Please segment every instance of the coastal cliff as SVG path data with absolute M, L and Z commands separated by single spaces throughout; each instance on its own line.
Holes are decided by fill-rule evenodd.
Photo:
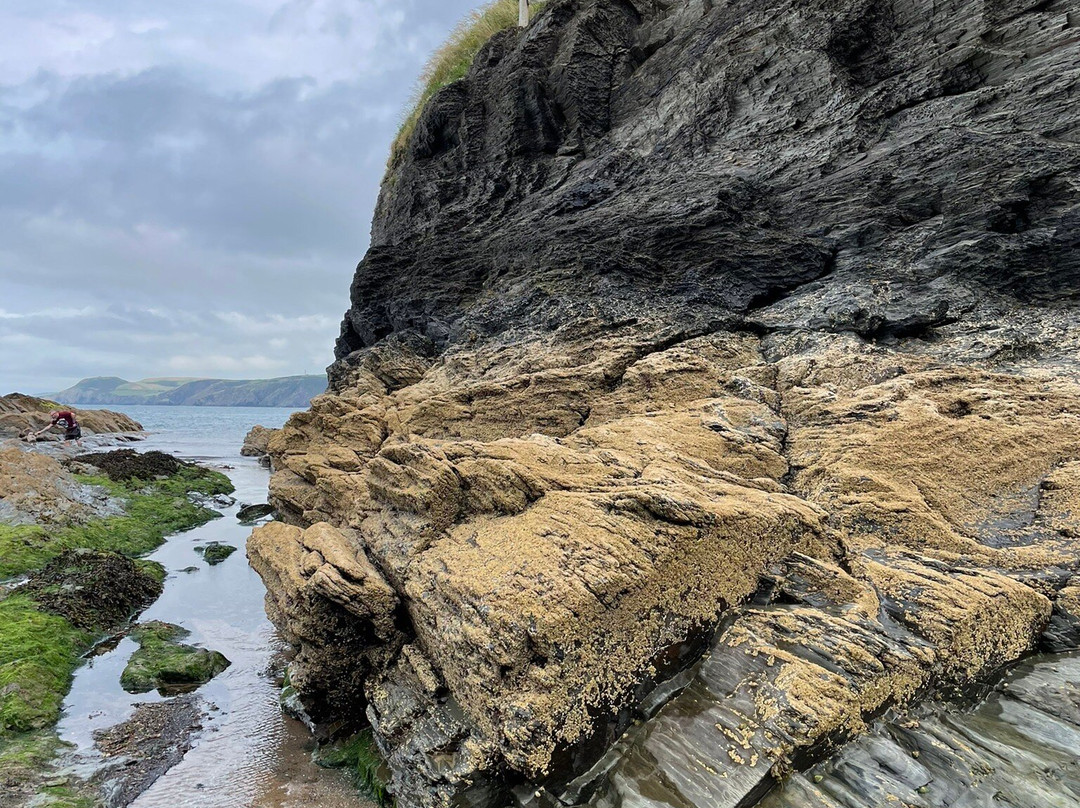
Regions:
M 1080 385 L 1077 381 L 1080 218 L 1079 2 L 836 0 L 825 2 L 553 0 L 527 28 L 495 35 L 463 78 L 433 96 L 382 188 L 368 253 L 357 269 L 327 392 L 270 439 L 272 501 L 285 521 L 255 530 L 247 552 L 268 587 L 267 610 L 296 649 L 289 680 L 314 720 L 341 727 L 371 724 L 400 806 L 611 805 L 748 806 L 791 773 L 865 733 L 878 716 L 983 685 L 1032 650 L 1077 648 L 1080 514 Z M 675 716 L 662 706 L 681 689 L 698 699 Z M 1064 790 L 1079 788 L 1073 775 L 1057 772 Z M 626 752 L 637 723 L 646 738 Z M 938 804 L 913 792 L 908 805 Z
M 251 380 L 168 378 L 151 378 L 132 383 L 118 377 L 98 377 L 83 379 L 74 385 L 56 394 L 56 398 L 74 404 L 103 404 L 172 406 L 306 407 L 312 398 L 324 392 L 326 388 L 326 379 L 322 376 L 293 376 L 271 379 Z

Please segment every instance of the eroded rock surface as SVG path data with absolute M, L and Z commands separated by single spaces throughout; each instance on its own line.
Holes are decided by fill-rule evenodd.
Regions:
M 122 504 L 100 487 L 80 483 L 56 458 L 19 448 L 0 449 L 0 524 L 27 525 L 37 524 L 65 526 L 123 513 Z
M 290 679 L 316 721 L 372 724 L 393 773 L 391 791 L 411 806 L 535 804 L 747 806 L 790 772 L 863 734 L 880 714 L 966 691 L 1045 642 L 1060 650 L 1076 637 L 1080 475 L 1080 385 L 1077 381 L 1078 215 L 1076 2 L 1005 5 L 988 0 L 731 3 L 554 0 L 526 31 L 497 35 L 464 78 L 433 98 L 381 195 L 370 252 L 358 268 L 328 392 L 271 438 L 271 501 L 284 521 L 255 530 L 247 552 L 267 584 L 269 613 L 298 648 Z
M 257 424 L 249 430 L 245 437 L 240 451 L 241 455 L 258 458 L 262 462 L 268 465 L 269 461 L 268 453 L 269 449 L 269 441 L 276 431 Z

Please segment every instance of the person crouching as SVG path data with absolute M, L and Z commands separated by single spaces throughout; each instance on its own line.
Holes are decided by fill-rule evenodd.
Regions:
M 53 411 L 49 413 L 50 423 L 37 432 L 33 432 L 28 436 L 28 440 L 33 441 L 54 427 L 64 429 L 64 441 L 76 441 L 76 446 L 81 446 L 82 429 L 73 412 L 65 410 L 63 411 Z

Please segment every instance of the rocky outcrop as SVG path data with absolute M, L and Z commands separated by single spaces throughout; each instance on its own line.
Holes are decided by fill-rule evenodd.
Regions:
M 240 452 L 242 456 L 258 458 L 264 465 L 269 465 L 269 442 L 277 430 L 267 428 L 257 424 L 249 430 L 245 437 Z
M 1002 685 L 975 709 L 960 711 L 953 706 L 930 703 L 901 718 L 893 716 L 879 722 L 865 736 L 841 751 L 835 758 L 791 779 L 783 791 L 769 796 L 761 808 L 858 808 L 879 804 L 915 805 L 921 808 L 943 808 L 960 804 L 989 808 L 1004 804 L 1067 807 L 1080 801 L 1080 780 L 1077 776 L 1074 753 L 1080 734 L 1074 685 L 1080 675 L 1080 659 L 1073 655 L 1028 660 L 1009 673 Z
M 65 408 L 61 405 L 50 400 L 14 393 L 0 397 L 0 439 L 21 437 L 28 432 L 38 430 L 49 423 L 49 411 Z M 80 410 L 73 410 L 85 434 L 116 433 L 136 433 L 142 431 L 142 425 L 125 415 L 107 410 Z M 40 440 L 59 439 L 63 431 L 54 431 L 41 436 Z
M 122 503 L 102 488 L 80 482 L 56 459 L 46 455 L 17 448 L 0 450 L 0 524 L 21 525 L 69 526 L 124 513 Z
M 270 440 L 272 504 L 287 522 L 256 529 L 248 555 L 268 585 L 270 614 L 298 648 L 290 679 L 317 721 L 372 724 L 402 805 L 750 805 L 789 773 L 865 732 L 882 713 L 967 690 L 1033 649 L 1049 625 L 1053 648 L 1071 642 L 1079 529 L 1080 384 L 1076 383 L 1080 153 L 1072 104 L 1078 77 L 1074 1 L 1005 6 L 990 0 L 733 3 L 555 0 L 528 29 L 495 36 L 463 79 L 435 96 L 382 190 L 370 251 L 357 270 L 327 393 Z

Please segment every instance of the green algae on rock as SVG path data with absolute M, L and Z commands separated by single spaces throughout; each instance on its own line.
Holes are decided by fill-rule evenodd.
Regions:
M 196 552 L 200 554 L 209 565 L 214 566 L 221 563 L 231 556 L 238 549 L 234 546 L 214 541 L 204 546 L 198 546 L 194 548 Z
M 76 628 L 62 617 L 44 612 L 29 596 L 17 592 L 0 601 L 0 736 L 10 731 L 20 732 L 49 726 L 58 719 L 63 697 L 82 650 L 88 646 L 94 636 L 91 632 Z
M 99 808 L 101 801 L 90 794 L 90 790 L 60 771 L 55 761 L 58 754 L 69 747 L 52 731 L 34 731 L 14 734 L 0 732 L 0 806 L 31 804 L 38 808 Z
M 206 523 L 221 514 L 192 501 L 190 495 L 209 496 L 233 490 L 225 475 L 180 462 L 172 475 L 145 481 L 136 476 L 120 481 L 74 473 L 91 467 L 87 464 L 65 464 L 48 455 L 22 448 L 0 451 L 0 793 L 59 806 L 90 805 L 77 789 L 49 776 L 49 762 L 60 746 L 55 734 L 46 729 L 57 721 L 73 672 L 94 640 L 122 629 L 130 617 L 160 593 L 166 571 L 152 560 L 131 558 L 154 550 L 168 534 Z
M 317 765 L 328 768 L 347 769 L 360 791 L 382 808 L 393 806 L 394 802 L 386 787 L 390 774 L 385 761 L 379 751 L 371 730 L 367 729 L 359 732 L 348 739 L 319 747 L 314 754 L 314 759 Z
M 152 562 L 137 562 L 117 554 L 86 550 L 71 550 L 49 562 L 41 571 L 32 573 L 27 583 L 0 602 L 0 733 L 43 728 L 56 722 L 68 683 L 82 653 L 94 638 L 117 627 L 161 593 L 163 569 Z
M 190 690 L 208 681 L 229 667 L 231 663 L 220 653 L 181 643 L 190 633 L 182 627 L 158 621 L 152 621 L 135 627 L 130 634 L 141 646 L 130 659 L 121 676 L 120 685 L 129 692 L 141 693 L 156 689 L 163 695 Z
M 209 470 L 182 468 L 173 476 L 148 483 L 115 482 L 106 477 L 75 475 L 71 479 L 85 486 L 103 490 L 122 507 L 122 514 L 87 521 L 44 527 L 36 525 L 0 525 L 0 579 L 15 576 L 40 567 L 65 550 L 86 548 L 139 556 L 154 550 L 169 534 L 201 525 L 221 515 L 217 512 L 190 501 L 188 493 L 211 494 L 231 492 L 232 486 L 224 475 Z

